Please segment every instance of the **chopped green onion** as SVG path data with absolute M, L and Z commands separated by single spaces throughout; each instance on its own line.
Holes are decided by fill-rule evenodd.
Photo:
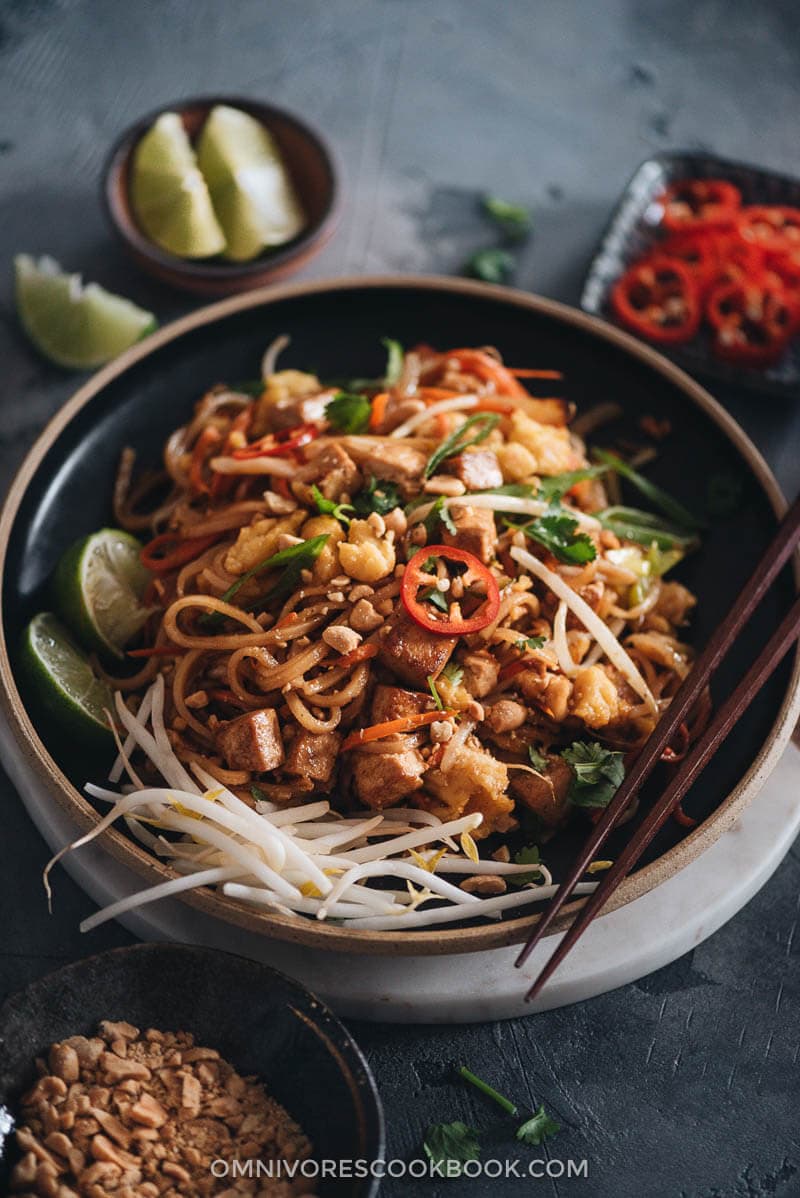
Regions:
M 446 439 L 429 459 L 423 474 L 426 479 L 431 477 L 442 462 L 451 457 L 462 453 L 468 448 L 484 441 L 498 424 L 501 417 L 496 413 L 479 413 L 467 419 L 451 436 Z M 470 429 L 478 430 L 470 436 L 466 435 Z
M 400 380 L 404 363 L 404 351 L 400 342 L 389 338 L 383 338 L 381 343 L 387 351 L 387 361 L 384 378 L 385 387 L 392 387 Z

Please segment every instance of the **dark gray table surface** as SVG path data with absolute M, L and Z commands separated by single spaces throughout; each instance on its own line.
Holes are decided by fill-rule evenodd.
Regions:
M 136 275 L 108 234 L 98 202 L 98 176 L 111 139 L 139 114 L 184 95 L 214 92 L 253 94 L 305 113 L 333 140 L 340 157 L 347 197 L 341 229 L 306 277 L 391 271 L 457 272 L 466 255 L 491 237 L 476 211 L 476 196 L 487 189 L 533 206 L 537 233 L 519 262 L 517 285 L 575 303 L 585 265 L 619 191 L 641 158 L 666 147 L 702 148 L 798 174 L 798 128 L 800 21 L 796 0 L 561 0 L 295 0 L 288 2 L 189 0 L 1 0 L 0 5 L 0 361 L 0 484 L 4 487 L 34 436 L 77 384 L 36 357 L 16 329 L 11 295 L 10 258 L 17 251 L 50 252 L 68 266 L 153 308 L 165 320 L 188 309 L 189 301 Z M 353 1026 L 377 1077 L 387 1112 L 390 1155 L 415 1156 L 430 1121 L 461 1119 L 486 1131 L 484 1156 L 515 1156 L 507 1120 L 451 1077 L 453 1064 L 465 1061 L 523 1104 L 543 1101 L 565 1129 L 547 1148 L 552 1159 L 588 1160 L 589 1179 L 386 1183 L 386 1195 L 570 1193 L 625 1198 L 757 1198 L 800 1194 L 799 1136 L 800 975 L 796 939 L 800 861 L 795 848 L 769 883 L 742 913 L 694 952 L 647 979 L 592 1001 L 525 1020 L 462 1028 Z M 48 851 L 3 777 L 3 835 L 0 841 L 0 994 L 68 960 L 130 939 L 115 925 L 82 939 L 76 927 L 91 905 L 65 875 L 58 878 L 55 913 L 47 916 L 39 877 Z M 800 409 L 791 402 L 727 393 L 720 396 L 761 447 L 788 494 L 800 486 Z M 541 1153 L 523 1148 L 522 1163 Z

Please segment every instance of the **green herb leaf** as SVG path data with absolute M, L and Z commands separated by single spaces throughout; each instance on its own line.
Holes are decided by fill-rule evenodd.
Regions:
M 622 539 L 649 546 L 654 543 L 661 549 L 668 550 L 678 547 L 685 551 L 697 546 L 698 538 L 670 524 L 657 515 L 639 509 L 621 505 L 616 505 L 593 514 L 604 527 Z
M 325 408 L 325 417 L 336 430 L 348 434 L 359 434 L 365 432 L 368 426 L 372 409 L 370 401 L 365 395 L 340 390 L 327 404 Z
M 542 635 L 519 639 L 515 644 L 515 647 L 522 652 L 529 650 L 534 651 L 540 649 L 546 642 L 546 637 Z
M 511 239 L 517 241 L 524 240 L 528 235 L 532 226 L 532 218 L 529 210 L 523 206 L 515 204 L 495 196 L 487 196 L 483 201 L 482 206 L 484 213 Z
M 419 594 L 419 599 L 423 601 L 427 601 L 446 614 L 450 610 L 446 599 L 443 593 L 437 587 L 433 586 L 427 588 Z
M 606 467 L 597 465 L 541 478 L 537 494 L 537 498 L 550 503 L 557 502 L 576 484 L 584 481 L 600 477 L 608 472 Z
M 543 774 L 548 768 L 548 763 L 546 758 L 532 743 L 528 748 L 528 755 L 530 762 L 534 769 Z
M 524 526 L 525 534 L 549 550 L 559 561 L 571 564 L 583 564 L 594 560 L 597 554 L 596 547 L 588 534 L 578 532 L 578 521 L 562 508 L 554 508 Z
M 516 865 L 527 864 L 538 865 L 540 861 L 538 846 L 532 845 L 519 850 L 514 856 L 513 860 Z M 541 870 L 535 869 L 529 872 L 508 875 L 508 880 L 512 885 L 520 887 L 535 883 L 542 878 Z
M 741 507 L 744 489 L 743 479 L 735 475 L 726 473 L 720 473 L 711 476 L 707 482 L 706 503 L 706 509 L 711 516 L 719 518 L 732 515 Z
M 345 513 L 350 512 L 355 512 L 355 507 L 351 504 L 340 504 L 326 498 L 315 484 L 312 484 L 311 489 L 312 496 L 319 512 L 322 514 L 327 514 L 331 515 L 346 527 L 351 523 L 350 516 Z
M 397 484 L 388 480 L 379 480 L 374 476 L 370 476 L 368 483 L 354 498 L 353 504 L 356 514 L 360 516 L 367 516 L 373 512 L 384 515 L 401 504 L 400 493 Z
M 460 685 L 463 680 L 464 674 L 464 668 L 454 660 L 450 660 L 443 669 L 441 675 L 450 685 L 455 687 Z
M 500 486 L 477 491 L 471 493 L 478 494 L 487 494 L 501 496 L 511 496 L 525 498 L 530 498 L 534 496 L 533 488 L 530 484 L 516 483 L 511 483 Z
M 458 1069 L 459 1076 L 495 1102 L 509 1115 L 516 1115 L 518 1108 L 513 1102 L 501 1094 L 481 1078 L 463 1066 Z
M 604 450 L 598 449 L 593 451 L 593 456 L 627 480 L 657 508 L 685 530 L 698 530 L 700 523 L 693 514 L 678 501 L 654 483 L 640 474 L 616 454 Z
M 389 338 L 382 338 L 381 343 L 387 351 L 387 361 L 384 378 L 385 387 L 392 387 L 400 380 L 404 363 L 404 351 L 400 342 Z
M 469 418 L 449 437 L 444 441 L 429 459 L 423 474 L 426 479 L 435 473 L 440 464 L 450 457 L 460 454 L 469 447 L 483 442 L 499 422 L 500 416 L 496 413 L 479 413 Z M 470 429 L 475 430 L 472 435 L 468 435 Z
M 498 248 L 485 248 L 474 253 L 466 262 L 463 273 L 467 275 L 489 283 L 500 284 L 505 283 L 511 276 L 516 265 L 515 258 L 506 250 Z
M 550 1118 L 547 1114 L 543 1105 L 540 1105 L 534 1115 L 519 1127 L 516 1133 L 516 1139 L 521 1141 L 531 1146 L 540 1146 L 547 1138 L 556 1134 L 561 1130 L 561 1125 Z
M 246 582 L 266 571 L 281 567 L 285 567 L 280 580 L 274 587 L 258 600 L 257 607 L 262 607 L 271 601 L 290 594 L 295 588 L 302 570 L 311 568 L 331 534 L 323 534 L 282 550 L 257 564 L 237 579 L 220 597 L 223 602 L 230 602 Z M 205 627 L 218 625 L 226 618 L 220 613 L 214 612 L 200 618 Z
M 480 1159 L 480 1147 L 476 1132 L 462 1122 L 457 1121 L 449 1124 L 434 1124 L 428 1128 L 423 1144 L 423 1148 L 428 1158 L 434 1165 L 441 1166 L 443 1175 L 447 1177 L 459 1177 L 463 1171 L 462 1167 L 465 1162 Z
M 455 535 L 457 530 L 448 509 L 444 496 L 439 496 L 432 505 L 431 509 L 425 517 L 423 521 L 428 542 L 434 540 L 437 535 L 438 527 L 440 521 L 449 533 Z
M 427 675 L 427 683 L 436 707 L 440 711 L 444 711 L 444 705 L 438 691 L 433 675 Z
M 610 750 L 595 742 L 577 741 L 562 751 L 561 756 L 573 769 L 574 775 L 568 794 L 568 800 L 578 807 L 591 808 L 604 808 L 608 805 L 625 777 L 624 757 L 622 752 Z

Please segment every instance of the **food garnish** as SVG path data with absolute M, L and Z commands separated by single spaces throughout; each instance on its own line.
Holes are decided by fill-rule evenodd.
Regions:
M 554 1121 L 546 1112 L 544 1106 L 540 1105 L 532 1117 L 521 1125 L 516 1131 L 516 1139 L 532 1146 L 539 1146 L 548 1138 L 558 1133 L 561 1129 L 561 1125 Z
M 483 201 L 483 211 L 501 230 L 508 237 L 512 240 L 524 240 L 531 230 L 532 222 L 530 211 L 522 205 L 515 204 L 496 196 L 487 196 Z
M 468 260 L 464 273 L 485 282 L 499 284 L 507 282 L 513 273 L 515 262 L 513 255 L 506 250 L 499 248 L 485 248 L 475 252 Z
M 465 1162 L 480 1159 L 480 1145 L 475 1132 L 462 1122 L 456 1121 L 448 1124 L 441 1123 L 432 1125 L 428 1128 L 423 1144 L 423 1148 L 428 1159 L 435 1165 L 444 1167 L 444 1174 L 447 1178 L 460 1176 L 463 1171 L 462 1167 Z
M 402 578 L 401 596 L 404 607 L 413 620 L 427 630 L 446 636 L 465 636 L 479 631 L 493 622 L 499 612 L 500 598 L 498 585 L 491 571 L 474 554 L 447 545 L 434 545 L 417 551 L 407 565 Z M 452 585 L 452 576 L 457 577 L 461 584 L 462 598 L 446 604 L 446 618 L 439 618 L 431 611 L 425 588 L 436 587 L 437 580 L 429 571 L 431 562 L 443 564 L 451 572 L 438 581 L 446 586 L 445 595 Z M 463 615 L 461 610 L 471 598 L 478 601 L 479 606 L 475 614 Z
M 561 752 L 561 757 L 572 767 L 574 775 L 568 794 L 569 801 L 579 807 L 602 808 L 608 805 L 625 777 L 624 753 L 606 748 L 597 742 L 577 741 Z
M 508 1114 L 513 1116 L 519 1112 L 516 1105 L 497 1091 L 486 1082 L 462 1065 L 457 1071 L 459 1076 L 495 1102 Z

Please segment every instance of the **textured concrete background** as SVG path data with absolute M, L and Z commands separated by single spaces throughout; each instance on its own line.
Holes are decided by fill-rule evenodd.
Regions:
M 306 277 L 377 271 L 457 271 L 467 254 L 492 237 L 476 212 L 476 194 L 489 189 L 534 207 L 537 234 L 520 259 L 518 285 L 574 302 L 589 255 L 622 186 L 641 158 L 659 149 L 700 147 L 798 174 L 797 110 L 800 87 L 800 14 L 795 0 L 564 0 L 554 3 L 513 0 L 230 0 L 1 0 L 0 5 L 0 321 L 0 487 L 36 434 L 76 381 L 37 360 L 14 327 L 8 266 L 14 251 L 46 252 L 171 318 L 190 303 L 136 275 L 109 236 L 98 201 L 99 174 L 109 143 L 135 117 L 180 96 L 218 91 L 256 95 L 306 114 L 332 139 L 341 160 L 347 202 L 340 232 Z M 543 1101 L 566 1130 L 547 1147 L 551 1157 L 589 1160 L 589 1181 L 388 1183 L 386 1195 L 475 1195 L 500 1188 L 503 1193 L 663 1198 L 753 1198 L 800 1195 L 800 1152 L 797 1123 L 800 985 L 795 937 L 800 866 L 796 848 L 759 897 L 712 940 L 651 978 L 594 1001 L 524 1021 L 460 1029 L 354 1028 L 372 1063 L 386 1105 L 391 1155 L 416 1156 L 427 1123 L 460 1118 L 486 1132 L 484 1156 L 515 1156 L 509 1122 L 451 1078 L 453 1064 L 464 1061 L 522 1103 Z M 2 786 L 5 834 L 0 842 L 0 992 L 17 987 L 55 964 L 128 939 L 114 927 L 82 939 L 75 929 L 90 905 L 64 875 L 58 879 L 56 913 L 48 919 L 38 878 L 46 852 L 7 781 Z M 792 403 L 727 393 L 721 397 L 757 440 L 789 494 L 800 486 L 797 410 Z M 522 1162 L 541 1154 L 522 1148 Z

